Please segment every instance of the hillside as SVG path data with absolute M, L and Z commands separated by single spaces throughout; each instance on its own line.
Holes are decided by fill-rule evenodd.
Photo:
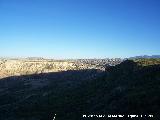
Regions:
M 142 59 L 134 61 L 127 60 L 115 66 L 106 67 L 106 71 L 101 71 L 91 69 L 70 71 L 53 73 L 45 73 L 36 75 L 29 75 L 12 77 L 4 78 L 0 80 L 0 119 L 6 120 L 10 120 L 14 119 L 19 120 L 52 120 L 55 113 L 57 120 L 82 120 L 88 118 L 82 118 L 82 115 L 99 114 L 105 115 L 112 114 L 120 114 L 129 115 L 127 114 L 146 115 L 146 119 L 152 119 L 147 116 L 152 115 L 154 116 L 153 120 L 158 119 L 160 111 L 160 86 L 159 88 L 160 80 L 160 64 L 151 59 L 147 59 L 147 64 Z M 145 119 L 144 117 L 141 119 Z
M 70 60 L 57 60 L 37 58 L 28 58 L 26 59 L 0 59 L 0 78 L 3 78 L 11 76 L 15 76 L 26 75 L 43 73 L 58 72 L 70 70 L 78 70 L 91 69 L 95 69 L 104 70 L 106 65 L 115 65 L 120 63 L 124 60 L 120 59 L 88 59 Z
M 140 59 L 134 59 L 134 60 L 138 65 L 143 66 L 156 65 L 160 64 L 160 58 L 155 59 L 157 58 L 148 58 L 146 59 L 142 58 Z

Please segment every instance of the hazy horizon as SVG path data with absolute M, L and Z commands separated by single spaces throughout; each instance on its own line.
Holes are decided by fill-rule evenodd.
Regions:
M 16 59 L 20 59 L 33 58 L 37 58 L 50 59 L 61 60 L 65 59 L 63 60 L 68 59 L 109 59 L 107 58 L 111 59 L 118 58 L 123 59 L 135 57 L 144 56 L 151 56 L 149 57 L 154 56 L 160 56 L 160 55 L 136 55 L 136 56 L 122 57 L 94 57 L 86 58 L 88 57 L 84 58 L 86 57 L 76 58 L 67 58 L 69 57 L 63 58 L 59 58 L 51 57 L 37 56 L 28 56 L 24 57 L 18 56 L 0 56 L 0 58 Z
M 159 37 L 160 39 L 160 1 L 156 0 L 86 0 L 28 0 L 24 1 L 18 0 L 0 0 L 0 27 L 0 57 L 18 57 L 22 58 L 29 57 L 40 57 L 58 59 L 68 59 L 91 58 L 125 58 L 142 55 L 160 55 L 160 48 L 159 46 L 160 42 Z

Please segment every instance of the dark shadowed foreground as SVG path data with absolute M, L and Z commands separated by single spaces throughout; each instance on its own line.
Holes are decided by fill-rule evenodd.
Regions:
M 82 115 L 99 114 L 103 114 L 107 115 L 112 114 L 121 114 L 128 115 L 126 114 L 149 115 L 154 115 L 154 119 L 158 119 L 160 111 L 160 65 L 154 65 L 142 66 L 130 60 L 126 60 L 120 64 L 113 67 L 106 68 L 106 72 L 102 72 L 97 70 L 90 70 L 70 71 L 54 73 L 50 73 L 34 75 L 21 76 L 17 77 L 11 77 L 5 78 L 0 80 L 0 120 L 52 120 L 56 114 L 56 120 L 79 120 L 88 119 L 82 117 Z M 97 118 L 87 118 L 90 119 L 99 119 Z

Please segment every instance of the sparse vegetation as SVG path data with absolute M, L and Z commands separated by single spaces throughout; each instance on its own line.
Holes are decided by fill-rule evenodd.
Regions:
M 160 91 L 159 87 L 160 81 L 160 67 L 159 60 L 151 59 L 136 59 L 135 62 L 131 60 L 127 60 L 118 65 L 108 67 L 105 72 L 99 72 L 96 70 L 87 70 L 73 71 L 45 74 L 25 76 L 18 77 L 14 78 L 18 82 L 17 83 L 12 82 L 13 78 L 8 78 L 4 79 L 0 81 L 1 89 L 5 89 L 5 80 L 10 85 L 4 96 L 4 92 L 0 92 L 0 97 L 2 101 L 0 107 L 0 118 L 3 118 L 3 120 L 10 120 L 11 117 L 17 120 L 32 120 L 30 119 L 39 120 L 52 120 L 55 113 L 57 114 L 56 119 L 59 120 L 82 120 L 82 114 L 148 114 L 153 114 L 155 119 L 159 119 L 160 107 Z M 44 82 L 48 81 L 48 83 L 38 87 L 34 87 L 35 84 L 32 84 L 32 81 L 40 81 Z M 20 87 L 16 87 L 18 83 Z M 31 79 L 31 82 L 26 80 Z M 29 84 L 24 84 L 25 81 Z M 8 104 L 8 107 L 3 105 Z

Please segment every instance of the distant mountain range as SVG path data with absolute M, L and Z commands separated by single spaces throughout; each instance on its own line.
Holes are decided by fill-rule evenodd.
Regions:
M 130 59 L 134 59 L 143 58 L 160 58 L 160 55 L 150 55 L 152 56 L 147 55 L 144 55 L 140 56 L 130 57 Z

